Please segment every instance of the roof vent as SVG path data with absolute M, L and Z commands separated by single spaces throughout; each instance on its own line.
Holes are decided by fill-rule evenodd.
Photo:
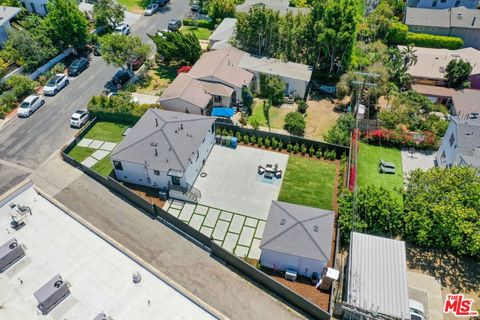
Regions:
M 156 127 L 158 127 L 158 119 L 156 118 L 155 117 Z
M 280 225 L 285 225 L 286 223 L 286 219 L 281 219 Z
M 460 19 L 462 19 L 463 16 L 461 12 L 458 12 L 457 14 L 457 18 Z
M 314 231 L 317 232 L 318 232 L 318 225 L 314 225 L 313 228 Z
M 443 73 L 445 72 L 445 68 L 442 66 L 440 66 L 439 69 L 440 72 Z
M 149 145 L 153 146 L 157 146 L 157 143 L 155 142 L 151 142 L 151 144 Z
M 183 123 L 180 124 L 180 129 L 183 130 Z
M 158 152 L 156 147 L 155 150 L 155 156 L 158 156 Z

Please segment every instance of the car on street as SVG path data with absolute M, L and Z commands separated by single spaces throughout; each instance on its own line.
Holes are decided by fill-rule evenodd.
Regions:
M 159 8 L 159 6 L 156 2 L 155 4 L 150 4 L 145 8 L 144 13 L 145 16 L 150 16 L 157 12 Z
M 69 84 L 69 82 L 68 78 L 66 74 L 57 74 L 51 78 L 43 88 L 43 91 L 44 95 L 49 95 L 53 96 L 57 94 L 59 91 Z
M 122 23 L 115 28 L 114 33 L 119 34 L 127 35 L 130 34 L 130 26 L 128 24 L 124 24 Z
M 76 76 L 89 67 L 89 63 L 88 59 L 84 58 L 85 57 L 81 57 L 79 58 L 74 60 L 70 65 L 68 69 L 68 75 L 71 76 Z
M 26 98 L 22 102 L 17 110 L 17 116 L 20 117 L 28 117 L 45 103 L 45 102 L 40 96 L 36 95 L 31 95 Z
M 132 78 L 132 74 L 127 70 L 119 70 L 110 81 L 109 80 L 105 86 L 105 89 L 103 93 L 103 94 L 108 96 L 113 95 L 115 95 L 118 91 L 122 89 L 125 84 Z
M 182 25 L 182 21 L 178 19 L 173 19 L 169 21 L 168 26 L 168 30 L 173 31 L 178 31 Z
M 73 113 L 70 119 L 70 126 L 72 127 L 81 128 L 89 119 L 90 118 L 89 113 L 87 109 L 79 109 Z
M 200 9 L 200 5 L 198 4 L 193 4 L 191 7 L 191 11 L 195 13 L 199 11 Z
M 171 1 L 169 0 L 159 0 L 155 3 L 159 5 L 159 7 L 162 7 L 166 5 Z

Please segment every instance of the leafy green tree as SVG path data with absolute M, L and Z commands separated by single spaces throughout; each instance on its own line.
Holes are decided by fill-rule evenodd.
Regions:
M 334 126 L 326 133 L 324 137 L 327 142 L 340 145 L 346 146 L 350 146 L 351 132 L 355 128 L 356 122 L 354 117 L 351 113 L 341 114 L 337 120 Z
M 390 75 L 390 81 L 394 83 L 402 91 L 409 88 L 411 82 L 411 78 L 407 70 L 417 63 L 417 59 L 416 50 L 414 50 L 412 46 L 408 45 L 401 50 L 394 48 L 390 49 L 389 53 L 389 57 L 387 65 Z
M 365 188 L 359 188 L 354 200 L 354 193 L 346 190 L 339 198 L 339 226 L 344 239 L 348 241 L 352 228 L 358 231 L 371 233 L 381 235 L 402 235 L 404 226 L 402 207 L 399 202 L 390 191 L 381 187 L 375 187 L 370 185 Z M 355 219 L 352 218 L 355 213 Z
M 263 113 L 266 120 L 266 122 L 270 132 L 271 132 L 270 117 L 270 111 L 271 105 L 270 101 L 263 101 Z
M 140 37 L 136 36 L 128 36 L 120 34 L 108 34 L 99 39 L 102 56 L 107 63 L 117 67 L 128 69 L 132 72 L 132 64 L 133 60 L 139 57 L 146 58 L 150 51 L 150 46 L 147 44 L 143 44 Z
M 306 114 L 307 108 L 308 110 L 308 105 L 306 101 L 302 100 L 301 100 L 297 103 L 298 107 L 297 105 L 297 111 L 301 113 L 302 114 Z
M 242 85 L 242 90 L 241 94 L 243 106 L 245 106 L 247 109 L 248 116 L 252 114 L 253 96 L 248 87 L 244 85 L 243 87 Z
M 21 7 L 21 4 L 19 0 L 1 0 L 0 3 L 1 6 L 14 7 Z
M 284 94 L 284 90 L 285 86 L 281 79 L 278 76 L 262 75 L 260 77 L 260 90 L 262 96 L 269 99 L 273 105 L 279 105 L 283 100 Z
M 374 38 L 375 39 L 385 40 L 387 37 L 392 27 L 394 14 L 393 7 L 385 1 L 381 1 L 375 9 L 367 18 L 367 23 L 371 31 Z
M 82 48 L 86 43 L 88 32 L 88 22 L 85 16 L 78 7 L 77 1 L 73 0 L 49 0 L 47 9 L 48 13 L 45 19 L 45 22 L 50 31 L 50 35 L 55 43 L 59 43 L 62 48 L 66 48 L 71 46 L 78 49 Z
M 406 184 L 405 201 L 405 235 L 407 239 L 419 245 L 444 249 L 450 249 L 458 253 L 480 257 L 480 177 L 478 169 L 467 167 L 454 167 L 450 168 L 433 168 L 427 171 L 416 170 L 411 173 Z
M 120 24 L 125 18 L 125 14 L 122 6 L 114 0 L 98 0 L 93 7 L 93 16 L 96 28 L 114 28 Z
M 12 93 L 17 97 L 22 97 L 27 94 L 33 92 L 37 85 L 37 83 L 29 78 L 29 77 L 21 75 L 12 75 L 6 82 L 8 86 L 12 88 Z
M 460 60 L 454 59 L 449 62 L 445 70 L 446 72 L 445 78 L 446 78 L 448 82 L 448 86 L 452 88 L 469 87 L 468 77 L 472 71 L 472 67 L 470 62 L 459 59 Z
M 284 129 L 288 131 L 291 134 L 299 136 L 303 136 L 306 126 L 306 122 L 304 117 L 301 113 L 297 112 L 289 112 L 285 117 Z
M 200 57 L 202 51 L 198 39 L 194 33 L 189 33 L 185 34 L 178 32 L 169 32 L 162 34 L 148 35 L 156 45 L 158 55 L 163 58 L 164 61 L 168 63 L 174 61 L 187 64 L 192 66 Z
M 233 0 L 210 0 L 208 4 L 208 13 L 214 22 L 216 22 L 225 18 L 230 17 L 235 17 L 235 4 Z

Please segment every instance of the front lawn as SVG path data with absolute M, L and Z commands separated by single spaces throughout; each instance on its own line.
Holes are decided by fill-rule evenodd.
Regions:
M 177 67 L 170 66 L 164 65 L 160 65 L 149 70 L 145 76 L 140 79 L 136 88 L 136 92 L 145 94 L 156 95 L 160 95 L 177 76 Z
M 324 209 L 332 210 L 333 206 L 333 198 L 335 190 L 336 170 L 336 164 L 331 162 L 321 161 L 314 159 L 291 155 L 290 154 L 278 200 L 291 203 Z
M 212 30 L 210 30 L 206 28 L 197 27 L 193 26 L 183 26 L 180 28 L 180 32 L 183 33 L 193 32 L 199 40 L 208 40 L 208 39 L 212 33 Z
M 94 165 L 93 165 L 92 169 L 101 175 L 105 177 L 109 175 L 113 169 L 113 167 L 109 155 L 98 162 Z
M 270 115 L 270 122 L 271 128 L 279 129 L 283 129 L 285 115 L 294 110 L 272 106 L 269 111 Z M 248 117 L 248 122 L 250 125 L 252 120 L 256 120 L 259 125 L 263 127 L 267 127 L 267 123 L 263 111 L 263 101 L 259 101 L 253 106 L 252 115 Z
M 124 139 L 122 135 L 129 126 L 121 124 L 116 123 L 99 121 L 91 128 L 85 136 L 85 138 L 104 141 L 117 143 Z
M 85 147 L 75 146 L 68 154 L 69 156 L 79 162 L 81 162 L 83 161 L 97 150 Z
M 400 149 L 391 148 L 387 148 L 379 146 L 370 145 L 365 143 L 360 143 L 357 162 L 357 186 L 364 187 L 368 185 L 373 185 L 377 187 L 382 187 L 394 191 L 395 196 L 401 200 L 401 194 L 397 191 L 403 188 L 403 174 L 401 154 Z M 396 168 L 395 174 L 383 174 L 379 172 L 378 165 L 381 158 L 385 161 L 394 163 Z

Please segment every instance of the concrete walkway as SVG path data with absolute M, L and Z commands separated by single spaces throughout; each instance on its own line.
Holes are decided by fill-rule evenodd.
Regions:
M 50 185 L 41 177 L 32 177 L 35 184 L 56 194 L 55 198 L 66 205 L 75 212 L 113 239 L 165 274 L 186 289 L 231 319 L 270 319 L 274 315 L 275 319 L 300 319 L 304 317 L 248 281 L 213 258 L 209 254 L 159 222 L 154 221 L 95 181 L 58 159 L 53 159 L 52 165 L 44 165 L 42 169 L 42 176 L 48 176 L 50 181 L 57 181 L 55 186 Z M 64 188 L 64 181 L 73 181 Z M 59 177 L 59 179 L 51 179 L 50 175 Z
M 104 158 L 109 155 L 112 150 L 114 149 L 117 144 L 112 142 L 108 142 L 99 140 L 95 140 L 83 138 L 76 146 L 88 148 L 95 149 L 97 150 L 90 156 L 88 156 L 84 161 L 80 162 L 87 167 L 90 168 Z

